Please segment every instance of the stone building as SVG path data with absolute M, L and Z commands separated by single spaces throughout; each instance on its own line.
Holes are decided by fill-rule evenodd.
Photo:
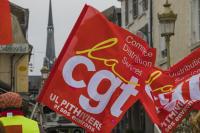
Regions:
M 10 3 L 12 22 L 12 28 L 13 40 L 12 44 L 8 45 L 1 45 L 0 48 L 0 86 L 3 90 L 21 92 L 28 92 L 28 67 L 30 55 L 32 48 L 32 46 L 28 43 L 27 38 L 28 23 L 29 13 L 28 9 L 23 8 L 15 4 L 11 3 Z
M 192 51 L 200 46 L 200 42 L 199 44 L 200 38 L 200 25 L 200 20 L 199 22 L 200 14 L 200 1 L 198 0 L 183 0 L 180 2 L 169 0 L 169 2 L 171 5 L 172 10 L 177 14 L 177 19 L 175 23 L 175 35 L 171 37 L 171 42 L 170 40 L 171 48 L 171 64 L 175 64 L 186 56 Z M 165 45 L 165 41 L 164 38 L 160 37 L 160 33 L 159 24 L 158 20 L 157 13 L 162 11 L 163 9 L 163 4 L 166 2 L 164 1 L 155 0 L 155 3 L 153 0 L 153 42 L 153 46 L 158 49 L 157 50 L 157 64 L 158 66 L 166 68 L 166 54 L 162 54 L 165 52 L 162 52 L 166 49 Z
M 157 60 L 156 65 L 166 68 L 165 66 L 166 62 L 166 53 L 164 52 L 166 48 L 164 38 L 162 38 L 160 34 L 160 30 L 158 18 L 158 13 L 163 12 L 163 5 L 165 2 L 165 0 L 160 1 L 160 0 L 118 0 L 122 2 L 121 3 L 122 9 L 121 8 L 122 14 L 122 27 L 138 35 L 138 31 L 141 32 L 142 36 L 139 34 L 142 38 L 146 38 L 150 46 L 157 48 Z M 200 34 L 199 28 L 200 30 L 199 14 L 200 14 L 199 9 L 200 8 L 198 0 L 183 0 L 179 2 L 171 0 L 168 0 L 171 5 L 172 10 L 178 15 L 175 28 L 175 36 L 171 37 L 171 54 L 172 64 L 174 64 L 190 53 L 193 50 L 199 46 Z

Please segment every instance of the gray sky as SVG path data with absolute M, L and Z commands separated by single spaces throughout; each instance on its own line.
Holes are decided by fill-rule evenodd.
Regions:
M 33 65 L 33 72 L 28 73 L 31 75 L 41 75 L 40 70 L 43 64 L 43 59 L 45 55 L 46 46 L 47 30 L 48 12 L 49 4 L 49 0 L 8 0 L 24 8 L 28 8 L 30 13 L 29 16 L 29 24 L 28 39 L 30 44 L 33 45 L 33 54 L 34 54 L 31 58 L 31 62 Z M 56 52 L 56 56 L 58 56 L 71 30 L 82 9 L 86 3 L 94 7 L 100 11 L 104 10 L 108 8 L 113 5 L 117 6 L 115 7 L 120 7 L 120 2 L 117 1 L 119 0 L 52 0 L 53 19 L 54 23 L 54 33 Z

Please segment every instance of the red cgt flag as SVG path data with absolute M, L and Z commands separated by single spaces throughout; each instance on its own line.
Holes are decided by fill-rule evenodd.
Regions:
M 142 101 L 146 104 L 151 101 L 152 104 L 156 110 L 153 114 L 153 118 L 159 118 L 159 123 L 157 123 L 163 133 L 168 133 L 173 131 L 177 126 L 186 116 L 191 110 L 200 110 L 200 53 L 200 49 L 198 49 L 194 51 L 189 55 L 179 62 L 173 66 L 167 71 L 163 71 L 158 69 L 159 68 L 150 69 L 145 73 L 150 76 L 147 85 L 149 89 L 150 90 L 146 92 L 151 92 L 150 94 L 151 100 L 150 101 Z M 150 111 L 152 110 L 146 109 Z M 147 86 L 145 89 L 146 90 Z
M 84 128 L 89 132 L 100 133 L 109 133 L 116 125 L 120 120 L 131 105 L 132 106 L 138 99 L 139 87 L 142 86 L 144 80 L 142 68 L 148 68 L 154 66 L 155 60 L 155 49 L 149 49 L 147 43 L 136 36 L 125 30 L 109 22 L 103 15 L 93 8 L 87 5 L 86 5 L 83 10 L 62 50 L 50 75 L 44 87 L 39 96 L 38 101 L 49 107 L 56 112 L 63 115 L 71 121 Z
M 0 45 L 4 45 L 11 44 L 12 40 L 12 32 L 11 19 L 10 8 L 8 0 L 0 0 Z
M 169 69 L 169 76 L 174 79 L 174 82 L 173 87 L 174 85 L 173 91 L 165 94 L 160 94 L 160 101 L 166 101 L 161 105 L 160 103 L 156 103 L 159 107 L 161 110 L 158 115 L 159 115 L 160 121 L 161 122 L 159 126 L 162 129 L 163 133 L 165 133 L 173 131 L 176 127 L 186 116 L 192 110 L 200 110 L 200 58 L 200 49 L 198 49 L 192 52 L 192 53 L 176 64 Z

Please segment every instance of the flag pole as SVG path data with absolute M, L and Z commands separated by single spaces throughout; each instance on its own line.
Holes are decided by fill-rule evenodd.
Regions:
M 49 70 L 47 66 L 45 65 L 44 65 L 41 70 L 42 78 L 42 82 L 41 87 L 38 94 L 39 95 L 43 86 L 46 79 L 48 78 L 49 74 Z M 36 110 L 38 107 L 39 106 L 39 102 L 36 102 L 36 103 L 33 110 L 31 115 L 30 117 L 32 120 L 34 115 L 36 111 Z
M 34 113 L 35 115 L 36 110 L 38 107 L 39 103 L 37 101 L 36 103 L 30 117 L 30 119 L 33 119 Z
M 158 132 L 158 133 L 162 133 L 157 124 L 154 124 L 154 125 L 156 128 Z

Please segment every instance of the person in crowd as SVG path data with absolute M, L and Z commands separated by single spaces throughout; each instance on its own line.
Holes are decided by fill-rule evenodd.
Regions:
M 38 128 L 38 123 L 35 121 L 25 117 L 21 109 L 22 105 L 22 98 L 18 93 L 10 92 L 6 92 L 8 93 L 0 94 L 0 133 L 40 133 L 39 126 Z

